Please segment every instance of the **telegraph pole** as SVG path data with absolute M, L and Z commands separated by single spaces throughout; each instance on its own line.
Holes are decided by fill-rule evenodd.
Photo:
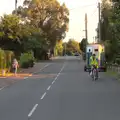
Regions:
M 15 12 L 17 15 L 17 4 L 18 0 L 15 0 Z
M 85 15 L 85 33 L 86 41 L 86 45 L 88 42 L 88 35 L 87 24 L 88 20 L 87 22 L 87 12 Z
M 102 41 L 101 40 L 101 6 L 99 1 L 98 6 L 98 14 L 99 24 L 98 22 L 99 26 L 99 31 L 98 34 L 99 32 L 99 37 L 98 42 Z

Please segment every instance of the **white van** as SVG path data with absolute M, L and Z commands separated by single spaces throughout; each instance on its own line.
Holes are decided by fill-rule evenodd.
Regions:
M 87 71 L 87 69 L 90 69 L 89 61 L 92 54 L 95 54 L 97 56 L 99 64 L 99 70 L 106 71 L 105 62 L 105 50 L 104 45 L 100 44 L 88 44 L 86 48 L 86 64 L 84 68 L 85 71 Z

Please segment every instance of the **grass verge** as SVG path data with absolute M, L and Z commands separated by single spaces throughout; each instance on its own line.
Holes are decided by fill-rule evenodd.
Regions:
M 120 81 L 120 74 L 116 72 L 109 70 L 107 70 L 106 75 L 113 77 Z

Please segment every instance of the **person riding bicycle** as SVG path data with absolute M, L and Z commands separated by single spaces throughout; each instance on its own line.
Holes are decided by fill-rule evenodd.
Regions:
M 95 66 L 95 68 L 97 71 L 96 75 L 97 73 L 97 78 L 98 76 L 98 60 L 95 54 L 91 54 L 93 55 L 90 57 L 90 66 L 91 68 L 90 73 L 93 71 L 92 66 Z

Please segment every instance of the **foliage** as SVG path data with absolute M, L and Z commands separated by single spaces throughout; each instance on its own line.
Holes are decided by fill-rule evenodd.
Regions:
M 13 57 L 14 57 L 14 55 L 12 51 L 5 51 L 1 49 L 0 50 L 0 69 L 8 69 L 9 70 L 11 66 Z
M 19 6 L 17 10 L 17 15 L 15 11 L 13 11 L 13 13 L 9 15 L 3 15 L 5 16 L 1 17 L 0 28 L 0 46 L 2 49 L 11 50 L 19 57 L 21 54 L 22 53 L 27 52 L 31 50 L 34 52 L 35 52 L 35 57 L 40 58 L 40 59 L 47 53 L 48 49 L 53 49 L 56 45 L 57 41 L 64 39 L 66 35 L 66 31 L 68 31 L 69 15 L 69 11 L 65 4 L 60 5 L 60 3 L 56 0 L 25 0 L 23 6 Z
M 20 66 L 23 68 L 33 67 L 34 63 L 34 57 L 33 52 L 27 52 L 29 53 L 25 53 L 21 54 L 20 59 Z
M 63 55 L 63 44 L 61 39 L 60 41 L 58 41 L 55 47 L 55 51 L 56 55 L 61 56 Z
M 118 1 L 113 0 L 111 5 L 109 2 L 108 4 L 107 0 L 103 0 L 102 3 L 102 11 L 101 26 L 101 34 L 102 42 L 105 44 L 107 61 L 114 61 L 118 55 L 119 54 L 120 42 L 120 21 L 119 23 L 120 19 L 120 2 Z
M 60 5 L 60 3 L 56 0 L 25 0 L 24 3 L 24 7 L 22 8 L 21 15 L 22 17 L 26 17 L 30 22 L 30 24 L 31 24 L 37 28 L 41 28 L 43 33 L 44 34 L 46 39 L 50 46 L 54 47 L 56 43 L 56 41 L 64 38 L 65 36 L 65 31 L 68 30 L 68 24 L 69 20 L 68 18 L 69 12 L 65 5 L 66 4 Z M 25 12 L 23 15 L 23 11 L 25 8 Z M 19 14 L 21 13 L 19 12 L 18 12 Z
M 65 51 L 65 45 L 66 47 L 66 54 L 70 55 L 74 55 L 75 51 L 76 52 L 80 53 L 81 52 L 79 44 L 79 42 L 78 42 L 73 39 L 69 39 L 69 41 L 68 42 L 63 44 L 64 48 L 64 53 Z
M 84 54 L 86 51 L 86 43 L 87 45 L 86 40 L 84 37 L 81 42 L 79 44 L 81 50 Z

